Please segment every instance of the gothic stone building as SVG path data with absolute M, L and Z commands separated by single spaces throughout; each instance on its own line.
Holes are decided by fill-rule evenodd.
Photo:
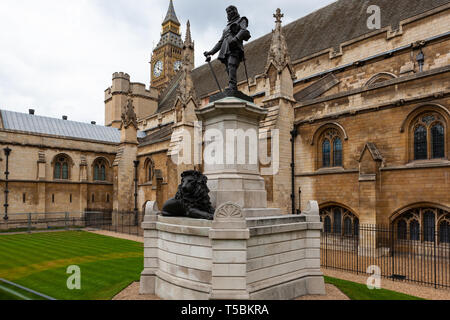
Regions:
M 282 27 L 282 13 L 276 11 L 273 31 L 245 45 L 249 78 L 249 86 L 242 65 L 238 71 L 239 89 L 254 98 L 256 104 L 268 109 L 268 116 L 260 124 L 261 135 L 267 132 L 269 141 L 274 128 L 279 130 L 279 173 L 265 177 L 269 206 L 282 208 L 285 213 L 298 212 L 310 199 L 319 201 L 325 231 L 346 234 L 356 233 L 358 224 L 378 224 L 393 225 L 403 232 L 405 238 L 415 239 L 421 229 L 432 228 L 448 235 L 450 222 L 450 0 L 374 0 L 368 1 L 340 0 Z M 134 160 L 138 160 L 138 203 L 141 210 L 148 200 L 156 200 L 159 205 L 175 194 L 181 172 L 187 169 L 201 169 L 201 165 L 177 165 L 170 159 L 183 141 L 182 130 L 194 131 L 195 110 L 208 104 L 210 96 L 218 92 L 207 64 L 194 69 L 194 45 L 188 25 L 182 41 L 179 22 L 172 1 L 163 23 L 161 38 L 152 55 L 150 87 L 131 81 L 127 73 L 114 73 L 111 86 L 105 90 L 105 127 L 1 110 L 0 143 L 12 149 L 9 164 L 9 212 L 38 212 L 82 211 L 86 208 L 118 210 L 132 210 L 134 206 Z M 370 5 L 380 7 L 381 27 L 369 30 Z M 227 84 L 223 65 L 217 60 L 211 63 L 223 88 Z M 5 172 L 5 158 L 2 154 L 1 171 Z M 3 175 L 1 188 L 6 186 Z

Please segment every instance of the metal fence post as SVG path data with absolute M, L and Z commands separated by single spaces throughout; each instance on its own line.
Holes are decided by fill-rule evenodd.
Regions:
M 65 228 L 67 231 L 68 227 L 68 212 L 65 212 L 65 222 L 64 220 L 65 224 Z
M 392 268 L 391 272 L 392 280 L 395 280 L 395 278 L 393 277 L 395 273 L 395 252 L 394 245 L 395 247 L 394 236 L 394 230 L 392 224 L 390 228 L 391 241 L 392 261 Z
M 28 220 L 28 233 L 31 233 L 31 213 L 29 213 L 27 214 Z
M 358 225 L 359 231 L 358 229 L 358 233 L 356 237 L 356 270 L 358 276 L 359 273 L 359 236 L 361 231 L 360 230 L 359 226 Z
M 437 287 L 437 266 L 436 262 L 437 258 L 436 249 L 437 232 L 436 230 L 433 236 L 434 236 L 434 255 L 433 259 L 434 265 L 434 284 L 435 290 Z

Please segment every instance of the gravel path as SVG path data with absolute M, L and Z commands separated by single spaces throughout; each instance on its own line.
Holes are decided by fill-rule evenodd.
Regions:
M 158 296 L 154 295 L 139 295 L 139 282 L 134 282 L 129 286 L 114 297 L 113 300 L 162 300 Z M 303 296 L 298 298 L 294 300 L 349 300 L 349 298 L 345 295 L 338 289 L 334 286 L 330 284 L 326 284 L 326 289 L 327 295 L 313 295 Z
M 144 240 L 143 236 L 139 236 L 126 234 L 119 233 L 111 231 L 103 230 L 89 229 L 85 229 L 84 231 L 107 236 L 123 239 L 130 240 L 143 243 L 145 241 Z

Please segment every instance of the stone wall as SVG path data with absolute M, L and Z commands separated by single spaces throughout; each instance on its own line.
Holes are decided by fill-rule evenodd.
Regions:
M 7 146 L 12 150 L 9 159 L 9 195 L 8 199 L 10 218 L 14 219 L 14 213 L 80 212 L 87 208 L 107 209 L 112 208 L 113 174 L 112 165 L 117 145 L 92 141 L 74 140 L 60 137 L 12 132 L 1 130 L 0 135 L 2 148 Z M 55 159 L 59 154 L 67 157 L 69 161 L 69 179 L 65 180 L 59 179 L 54 179 L 54 167 Z M 106 163 L 106 181 L 94 181 L 93 163 L 98 159 L 104 159 Z M 5 156 L 2 151 L 0 166 L 2 174 L 0 181 L 0 195 L 1 203 L 4 203 L 5 178 L 3 174 L 6 168 Z M 94 202 L 91 201 L 94 194 Z

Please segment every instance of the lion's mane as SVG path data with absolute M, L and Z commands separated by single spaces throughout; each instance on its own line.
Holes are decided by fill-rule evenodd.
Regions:
M 215 211 L 210 202 L 209 194 L 209 190 L 207 186 L 207 177 L 201 173 L 193 170 L 189 170 L 184 172 L 181 174 L 182 180 L 180 185 L 178 186 L 178 190 L 175 196 L 175 200 L 181 200 L 185 208 L 186 212 L 191 208 L 195 208 L 209 213 L 214 214 L 214 210 Z M 185 177 L 187 177 L 192 175 L 195 179 L 195 187 L 194 192 L 187 194 L 186 195 L 182 189 L 182 187 Z

